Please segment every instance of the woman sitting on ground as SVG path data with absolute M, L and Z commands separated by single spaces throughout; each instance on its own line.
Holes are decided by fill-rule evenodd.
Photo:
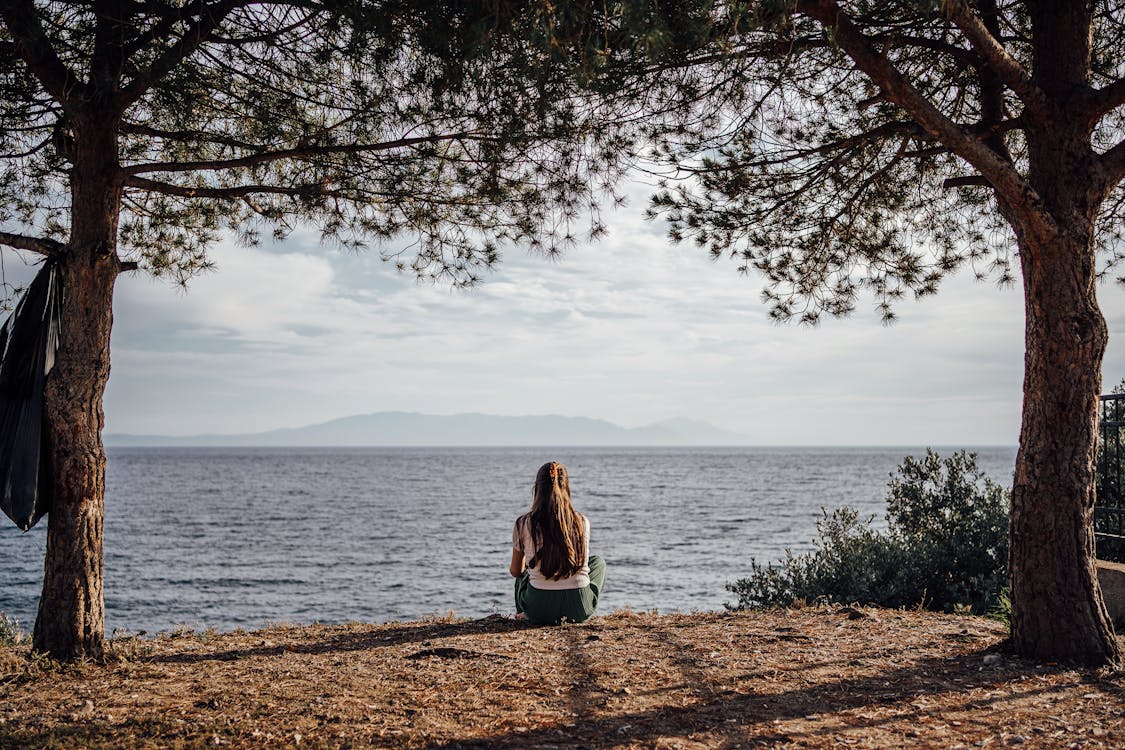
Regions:
M 561 463 L 551 462 L 539 468 L 533 488 L 532 510 L 517 519 L 513 531 L 513 551 L 510 572 L 515 578 L 516 613 L 537 624 L 556 624 L 563 621 L 584 623 L 594 612 L 604 583 L 605 564 L 601 557 L 588 555 L 589 521 L 572 507 L 567 471 Z

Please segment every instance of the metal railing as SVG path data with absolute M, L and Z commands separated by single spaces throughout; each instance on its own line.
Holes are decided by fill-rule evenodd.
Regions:
M 1125 394 L 1101 395 L 1100 436 L 1097 458 L 1097 479 L 1094 524 L 1096 537 L 1108 539 L 1125 539 Z

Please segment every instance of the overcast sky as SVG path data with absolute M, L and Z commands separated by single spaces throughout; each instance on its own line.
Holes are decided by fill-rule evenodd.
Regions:
M 938 296 L 898 304 L 899 322 L 885 328 L 866 297 L 848 320 L 825 319 L 819 327 L 772 324 L 760 299 L 761 279 L 740 277 L 731 262 L 712 262 L 702 250 L 667 243 L 663 225 L 642 220 L 643 199 L 607 214 L 611 234 L 596 244 L 580 246 L 555 263 L 509 249 L 499 270 L 471 292 L 419 284 L 382 263 L 376 252 L 357 255 L 318 245 L 314 237 L 299 233 L 279 245 L 247 249 L 227 242 L 213 250 L 218 270 L 195 279 L 186 293 L 167 283 L 131 273 L 117 280 L 111 378 L 105 397 L 106 431 L 179 435 L 212 432 L 254 432 L 388 409 L 431 413 L 556 414 L 602 418 L 630 427 L 674 417 L 697 418 L 747 435 L 756 443 L 783 445 L 1014 445 L 1018 437 L 1022 373 L 1022 301 L 1020 291 L 959 275 L 946 281 Z M 1111 283 L 1098 289 L 1111 334 L 1104 370 L 1107 388 L 1125 377 L 1125 290 Z

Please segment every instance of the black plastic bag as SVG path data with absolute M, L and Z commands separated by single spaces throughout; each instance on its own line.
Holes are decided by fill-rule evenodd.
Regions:
M 0 508 L 20 529 L 27 531 L 50 509 L 54 485 L 48 466 L 48 451 L 44 404 L 45 380 L 53 365 L 58 345 L 61 292 L 61 280 L 56 262 L 47 260 L 0 330 Z

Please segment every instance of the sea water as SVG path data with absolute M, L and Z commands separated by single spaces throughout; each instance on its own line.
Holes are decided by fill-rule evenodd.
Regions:
M 751 561 L 777 561 L 788 547 L 797 553 L 810 549 L 821 510 L 849 505 L 883 523 L 887 480 L 905 455 L 921 455 L 925 449 L 897 448 L 448 448 L 110 448 L 108 454 L 105 530 L 106 629 L 153 632 L 180 627 L 229 629 L 278 623 L 381 621 L 447 613 L 473 617 L 513 611 L 512 583 L 508 574 L 513 520 L 529 508 L 535 471 L 547 460 L 561 460 L 569 469 L 574 505 L 591 519 L 591 551 L 606 558 L 608 570 L 601 610 L 717 610 L 734 598 L 723 586 L 749 573 Z M 30 628 L 39 598 L 47 518 L 26 535 L 5 521 L 0 527 L 0 610 Z M 977 464 L 995 480 L 1010 487 L 1015 448 L 980 448 Z

